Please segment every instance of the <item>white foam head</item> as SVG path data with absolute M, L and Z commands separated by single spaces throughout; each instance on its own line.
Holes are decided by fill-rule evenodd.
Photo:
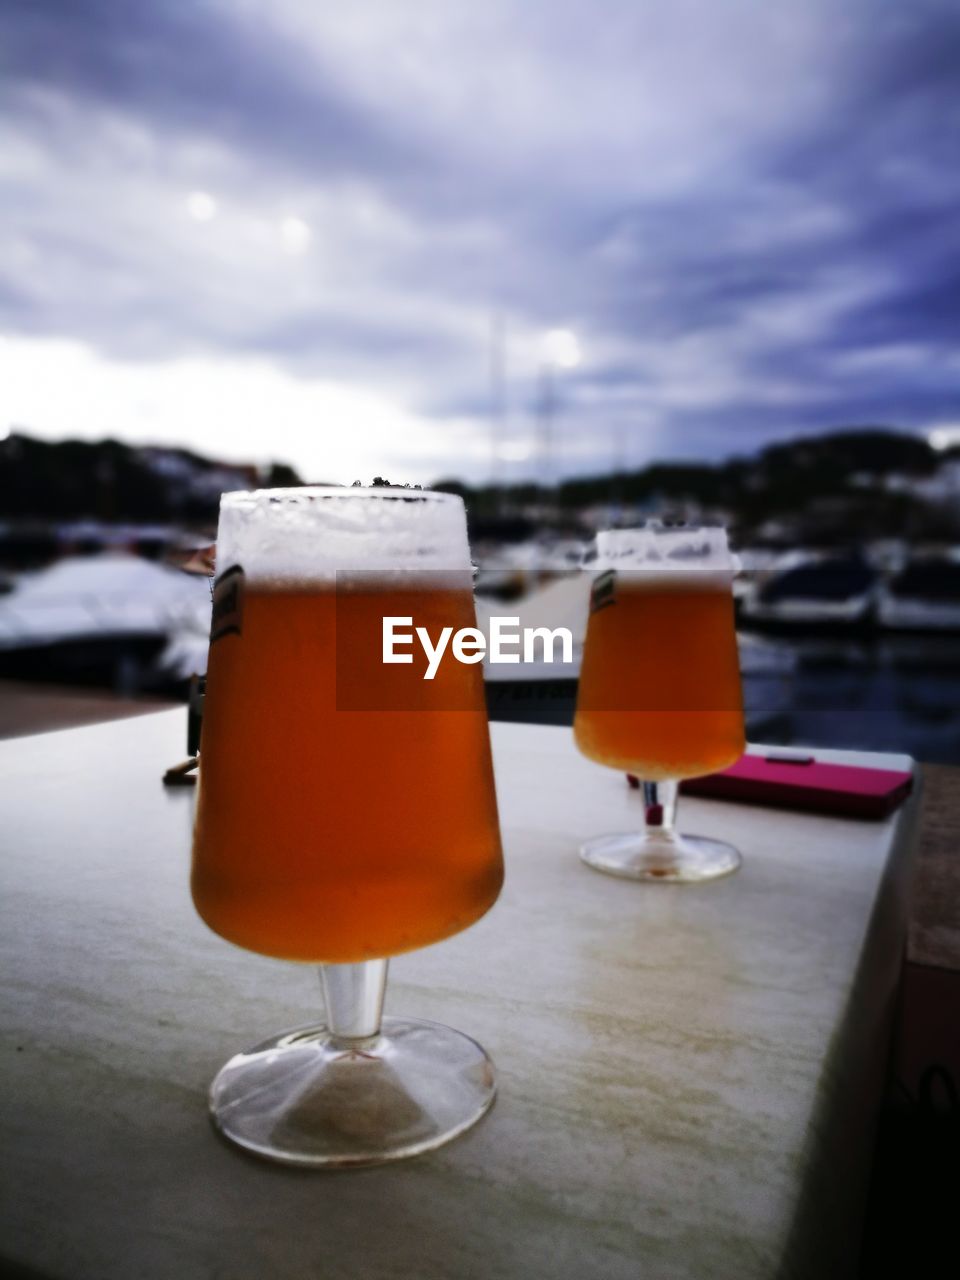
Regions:
M 217 546 L 217 573 L 240 564 L 248 580 L 266 585 L 303 584 L 335 584 L 344 572 L 372 573 L 456 571 L 469 585 L 471 568 L 464 504 L 458 496 L 429 491 L 383 488 L 305 486 L 300 488 L 225 493 L 221 499 Z
M 655 575 L 658 582 L 670 578 L 689 583 L 691 574 L 723 575 L 727 580 L 736 570 L 737 564 L 729 549 L 726 530 L 720 527 L 670 527 L 653 522 L 646 525 L 630 529 L 605 530 L 597 533 L 595 569 L 613 569 L 646 577 Z

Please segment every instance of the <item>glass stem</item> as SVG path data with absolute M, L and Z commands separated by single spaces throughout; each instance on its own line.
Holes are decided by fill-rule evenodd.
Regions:
M 353 964 L 330 964 L 321 966 L 320 974 L 327 1010 L 326 1025 L 334 1039 L 347 1041 L 373 1038 L 379 1033 L 388 967 L 388 960 L 382 959 Z
M 671 841 L 675 835 L 674 825 L 678 794 L 678 782 L 673 780 L 666 781 L 643 781 L 642 786 L 647 836 Z

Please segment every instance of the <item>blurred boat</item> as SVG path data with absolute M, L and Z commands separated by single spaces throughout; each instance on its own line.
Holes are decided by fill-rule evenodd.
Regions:
M 173 634 L 208 632 L 211 602 L 208 580 L 133 556 L 113 553 L 64 559 L 41 571 L 22 575 L 12 592 L 0 599 L 0 674 L 19 678 L 109 685 L 119 692 L 130 693 L 145 686 L 153 687 L 158 661 Z
M 752 593 L 743 599 L 740 606 L 741 624 L 750 628 L 788 633 L 867 629 L 875 620 L 881 581 L 879 571 L 859 557 L 831 557 L 803 562 L 775 573 L 758 584 Z
M 950 556 L 931 556 L 913 558 L 883 586 L 878 603 L 878 621 L 884 630 L 927 632 L 960 631 L 960 561 Z
M 520 628 L 566 628 L 571 631 L 575 668 L 578 673 L 589 610 L 590 575 L 578 570 L 568 571 L 545 582 L 534 582 L 523 596 L 504 602 L 500 599 L 492 600 L 478 593 L 476 600 L 477 626 L 487 634 L 491 615 L 517 618 Z
M 582 539 L 561 537 L 547 538 L 542 537 L 499 546 L 481 545 L 476 550 L 478 566 L 476 577 L 476 588 L 480 596 L 505 601 L 513 601 L 527 595 L 541 583 L 561 574 L 568 574 L 582 565 L 588 544 Z

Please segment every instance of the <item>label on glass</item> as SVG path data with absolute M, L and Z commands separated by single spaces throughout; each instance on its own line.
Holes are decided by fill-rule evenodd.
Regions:
M 239 635 L 241 631 L 244 589 L 244 572 L 241 566 L 233 565 L 217 578 L 213 587 L 211 628 L 210 639 L 211 644 L 223 637 L 232 634 Z
M 590 613 L 595 612 L 609 605 L 616 603 L 615 588 L 615 579 L 616 575 L 613 569 L 600 574 L 594 581 L 591 589 Z

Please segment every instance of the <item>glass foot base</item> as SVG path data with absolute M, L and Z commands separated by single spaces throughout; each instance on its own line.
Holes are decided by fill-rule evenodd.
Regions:
M 582 845 L 580 856 L 587 865 L 605 873 L 626 878 L 665 883 L 700 883 L 730 875 L 740 867 L 742 859 L 738 851 L 726 843 L 705 837 L 675 835 L 669 838 L 653 837 L 643 832 L 601 837 Z
M 420 1154 L 453 1139 L 476 1123 L 493 1104 L 496 1090 L 494 1066 L 484 1050 L 468 1036 L 435 1022 L 385 1018 L 379 1035 L 352 1041 L 334 1038 L 324 1026 L 314 1026 L 287 1031 L 231 1058 L 214 1080 L 209 1098 L 212 1122 L 226 1138 L 253 1154 L 286 1164 L 313 1167 L 341 1167 L 371 1165 Z

